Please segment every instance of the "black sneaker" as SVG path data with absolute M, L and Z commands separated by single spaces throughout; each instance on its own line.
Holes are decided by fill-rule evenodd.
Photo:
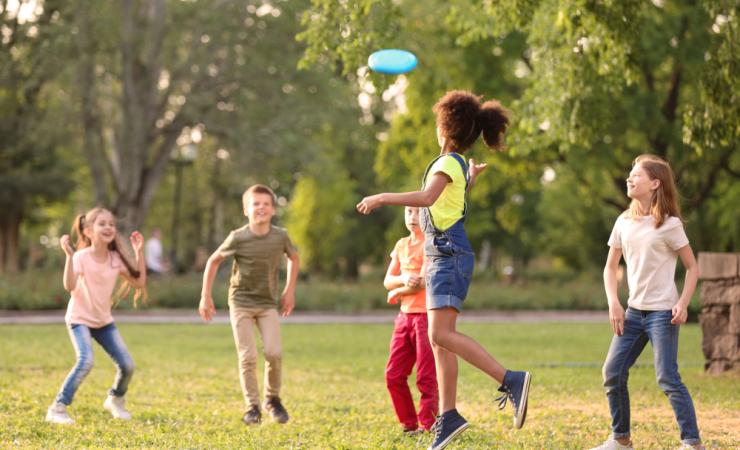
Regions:
M 427 450 L 439 450 L 443 449 L 459 434 L 466 429 L 469 425 L 465 419 L 458 413 L 456 409 L 452 409 L 437 417 L 431 431 L 434 432 L 434 438 L 432 444 Z
M 258 405 L 252 405 L 247 411 L 244 415 L 242 419 L 243 423 L 247 425 L 253 425 L 260 424 L 262 417 L 260 409 Z
M 277 422 L 283 424 L 289 422 L 289 416 L 286 410 L 282 404 L 279 397 L 268 397 L 265 402 L 264 406 L 265 410 L 269 412 L 273 419 Z
M 510 400 L 514 409 L 514 424 L 517 429 L 522 427 L 526 418 L 528 402 L 528 396 L 531 378 L 531 373 L 523 371 L 507 371 L 504 378 L 504 382 L 498 391 L 504 393 L 496 399 L 499 403 L 499 410 L 505 407 L 507 399 Z

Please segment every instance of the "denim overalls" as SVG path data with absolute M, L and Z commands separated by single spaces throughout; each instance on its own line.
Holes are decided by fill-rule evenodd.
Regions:
M 462 216 L 459 220 L 446 230 L 440 230 L 434 226 L 429 208 L 420 208 L 420 224 L 425 237 L 426 277 L 426 303 L 427 309 L 438 309 L 450 307 L 460 311 L 471 281 L 474 263 L 474 253 L 464 229 L 464 223 L 467 212 L 467 206 L 465 206 Z M 460 164 L 466 179 L 466 194 L 468 182 L 467 166 L 463 158 L 457 153 L 448 153 L 435 158 L 426 168 L 423 179 L 424 184 L 431 168 L 437 160 L 446 155 L 454 157 Z

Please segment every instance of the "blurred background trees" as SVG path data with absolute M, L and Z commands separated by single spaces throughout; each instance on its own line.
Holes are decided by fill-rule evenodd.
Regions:
M 695 250 L 727 251 L 739 248 L 740 156 L 738 149 L 738 4 L 727 1 L 503 1 L 499 2 L 380 0 L 215 1 L 120 0 L 115 2 L 10 0 L 0 6 L 0 274 L 36 267 L 58 268 L 57 238 L 69 228 L 73 216 L 100 202 L 115 211 L 122 230 L 162 228 L 164 242 L 179 271 L 195 270 L 230 230 L 244 223 L 240 193 L 257 181 L 272 186 L 279 197 L 278 225 L 287 226 L 304 256 L 306 273 L 357 278 L 363 267 L 382 264 L 396 239 L 405 234 L 400 208 L 384 208 L 365 218 L 354 213 L 354 205 L 365 195 L 381 191 L 417 188 L 425 165 L 438 151 L 431 106 L 448 89 L 465 89 L 500 100 L 514 113 L 506 153 L 492 153 L 478 146 L 470 154 L 490 166 L 471 195 L 469 230 L 481 268 L 521 272 L 529 267 L 552 267 L 588 272 L 603 265 L 606 240 L 617 215 L 627 204 L 623 183 L 635 155 L 652 152 L 670 160 L 678 178 L 688 231 Z M 406 76 L 390 77 L 366 72 L 367 54 L 384 47 L 406 48 L 418 54 L 419 67 Z

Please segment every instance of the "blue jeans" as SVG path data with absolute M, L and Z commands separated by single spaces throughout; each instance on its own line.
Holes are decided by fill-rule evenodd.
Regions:
M 86 325 L 74 324 L 69 325 L 69 334 L 77 356 L 77 361 L 65 380 L 55 400 L 66 405 L 70 405 L 77 390 L 84 379 L 89 373 L 93 366 L 93 358 L 92 339 L 95 339 L 112 358 L 117 367 L 117 372 L 113 386 L 109 391 L 110 396 L 124 396 L 134 371 L 134 363 L 114 322 L 100 328 L 90 328 Z
M 681 442 L 691 445 L 701 443 L 692 399 L 678 372 L 677 358 L 678 348 L 679 326 L 670 323 L 672 314 L 670 310 L 664 311 L 642 311 L 629 307 L 625 314 L 624 332 L 622 336 L 614 336 L 603 368 L 603 378 L 612 418 L 613 438 L 624 438 L 630 436 L 630 409 L 628 389 L 627 385 L 630 368 L 635 362 L 649 341 L 653 350 L 657 382 L 668 398 L 674 411 L 680 430 Z

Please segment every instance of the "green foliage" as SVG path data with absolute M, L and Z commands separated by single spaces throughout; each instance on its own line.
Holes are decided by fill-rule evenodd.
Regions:
M 0 326 L 0 422 L 0 441 L 16 447 L 165 448 L 200 448 L 415 449 L 426 446 L 432 440 L 428 433 L 417 439 L 404 435 L 395 417 L 383 376 L 392 324 L 377 325 L 282 325 L 283 359 L 283 386 L 281 397 L 292 418 L 286 426 L 266 421 L 260 426 L 247 429 L 240 422 L 244 409 L 236 368 L 236 355 L 229 325 L 118 325 L 137 366 L 127 397 L 127 406 L 134 416 L 130 422 L 114 421 L 101 405 L 116 371 L 106 355 L 96 347 L 95 366 L 81 386 L 69 411 L 78 423 L 67 428 L 43 422 L 45 411 L 75 359 L 64 325 Z M 522 430 L 512 428 L 510 407 L 498 412 L 493 402 L 498 384 L 467 364 L 461 362 L 457 407 L 473 425 L 454 442 L 456 448 L 484 449 L 561 448 L 589 448 L 605 440 L 609 433 L 609 415 L 599 372 L 611 337 L 609 324 L 531 323 L 461 324 L 457 328 L 476 339 L 506 366 L 534 372 L 527 422 Z M 704 444 L 709 448 L 732 448 L 739 438 L 733 419 L 740 387 L 736 373 L 710 377 L 704 374 L 700 327 L 692 325 L 681 327 L 679 351 L 682 378 L 693 395 Z M 656 384 L 649 345 L 629 374 L 634 425 L 632 440 L 642 448 L 651 449 L 678 447 L 679 439 L 668 401 Z

